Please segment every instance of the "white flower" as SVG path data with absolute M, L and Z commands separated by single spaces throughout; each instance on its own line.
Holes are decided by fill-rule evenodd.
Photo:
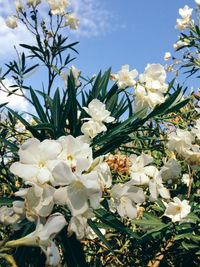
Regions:
M 181 7 L 179 10 L 179 15 L 184 19 L 191 18 L 193 10 L 193 9 L 188 7 L 186 4 L 183 9 Z
M 179 41 L 175 44 L 173 46 L 174 49 L 177 49 L 184 45 L 187 45 L 187 43 L 180 40 L 181 41 Z
M 165 181 L 169 183 L 172 183 L 172 180 L 177 180 L 179 177 L 180 171 L 180 167 L 179 169 L 178 163 L 175 159 L 171 158 L 170 158 L 167 162 L 165 158 L 164 161 L 164 166 L 161 168 L 160 173 L 161 176 L 163 181 Z
M 107 130 L 107 127 L 102 123 L 104 122 L 109 123 L 114 121 L 116 119 L 115 118 L 110 116 L 110 113 L 106 108 L 105 104 L 101 103 L 98 99 L 94 99 L 89 103 L 88 108 L 83 106 L 83 109 L 92 117 L 83 119 L 88 121 L 82 124 L 81 130 L 83 134 L 90 137 L 91 138 L 93 138 L 98 134 Z
M 133 219 L 137 217 L 137 207 L 135 203 L 141 203 L 145 201 L 145 197 L 142 189 L 132 185 L 132 181 L 129 182 L 123 185 L 121 184 L 115 184 L 111 190 L 111 199 L 107 202 L 109 202 L 109 206 L 111 211 L 114 212 L 117 210 L 118 214 L 123 218 L 127 216 L 131 219 Z
M 147 110 L 149 106 L 148 102 L 147 93 L 144 87 L 139 84 L 138 84 L 136 88 L 135 89 L 135 94 L 136 96 L 134 100 L 134 104 L 133 113 L 136 113 L 143 109 L 143 113 L 142 111 L 138 116 L 139 118 L 143 118 L 147 113 Z
M 40 4 L 42 0 L 27 0 L 26 4 L 30 7 L 30 6 L 34 4 L 35 1 L 36 5 L 36 6 Z
M 92 138 L 92 139 L 100 133 L 103 132 L 105 132 L 107 129 L 105 125 L 103 123 L 92 120 L 90 120 L 84 123 L 83 124 L 81 128 L 81 132 L 86 136 Z
M 153 161 L 153 158 L 151 156 L 142 153 L 141 156 L 138 156 L 134 154 L 132 154 L 129 158 L 132 163 L 132 165 L 130 168 L 130 175 L 134 184 L 141 184 L 141 185 L 150 183 L 149 182 L 149 173 L 152 173 L 156 168 L 153 166 L 146 166 Z
M 173 221 L 171 222 L 178 222 L 182 220 L 184 218 L 190 213 L 191 207 L 189 204 L 189 201 L 185 200 L 181 201 L 178 197 L 174 197 L 173 200 L 174 201 L 167 204 L 166 205 L 166 209 L 164 215 L 168 217 Z
M 51 140 L 45 140 L 41 142 L 35 138 L 27 139 L 20 148 L 18 153 L 20 158 L 20 162 L 16 162 L 11 165 L 10 170 L 13 174 L 17 175 L 22 178 L 26 181 L 30 181 L 35 182 L 42 184 L 49 182 L 53 182 L 52 170 L 55 163 L 57 163 L 57 157 L 61 150 L 61 146 L 58 142 Z
M 150 199 L 151 201 L 155 201 L 158 197 L 159 195 L 164 198 L 169 200 L 170 196 L 168 189 L 165 188 L 162 182 L 162 178 L 161 178 L 160 174 L 156 168 L 154 172 L 155 173 L 151 173 L 152 177 L 152 179 L 150 179 L 149 183 Z
M 16 28 L 18 26 L 17 23 L 18 18 L 13 15 L 9 15 L 11 16 L 8 16 L 5 22 L 7 26 L 8 27 L 12 29 Z
M 68 0 L 46 0 L 49 5 L 51 12 L 54 15 L 63 15 L 64 13 L 65 8 L 66 8 L 70 5 L 70 1 Z
M 66 20 L 64 26 L 69 26 L 69 28 L 73 30 L 77 30 L 79 25 L 80 21 L 77 17 L 75 13 L 71 13 L 73 14 L 66 14 L 65 16 Z
M 35 183 L 28 182 L 28 184 L 32 186 L 31 187 L 24 189 L 22 189 L 17 192 L 15 192 L 15 196 L 19 196 L 25 199 L 25 208 L 26 216 L 29 221 L 35 221 L 36 216 L 46 217 L 50 214 L 53 209 L 54 204 L 53 195 L 55 191 L 55 189 L 51 186 L 47 184 L 41 185 L 39 185 Z
M 81 140 L 70 135 L 66 136 L 64 136 L 60 137 L 57 141 L 58 141 L 62 148 L 62 149 L 58 156 L 58 159 L 63 161 L 66 162 L 69 167 L 70 167 L 74 172 L 76 168 L 76 164 L 78 160 L 83 160 L 81 159 L 88 161 L 87 165 L 89 166 L 91 164 L 92 160 L 92 149 L 89 145 L 89 144 L 82 141 Z
M 164 60 L 166 61 L 171 58 L 171 53 L 170 52 L 166 52 L 164 56 Z
M 19 230 L 20 228 L 19 224 L 24 218 L 25 211 L 24 206 L 24 202 L 22 201 L 14 201 L 13 204 L 13 206 L 9 208 L 6 206 L 2 206 L 0 209 L 0 222 L 6 225 L 12 225 L 13 229 L 15 230 Z
M 55 245 L 56 244 L 52 241 L 56 234 L 58 233 L 63 229 L 66 224 L 66 223 L 65 219 L 63 215 L 59 213 L 55 213 L 55 214 L 50 215 L 48 219 L 45 224 L 42 224 L 39 219 L 36 227 L 35 231 L 31 233 L 24 237 L 17 240 L 9 241 L 6 244 L 7 247 L 26 246 L 39 246 L 46 255 L 47 259 L 47 264 L 53 266 L 57 266 L 60 260 L 59 250 L 58 249 Z
M 88 238 L 91 234 L 92 230 L 90 226 L 88 225 L 87 220 L 93 218 L 94 216 L 91 209 L 88 209 L 84 214 L 75 216 L 72 217 L 69 223 L 68 230 L 68 235 L 71 236 L 73 232 L 75 233 L 78 240 L 83 240 L 81 239 Z
M 30 7 L 30 6 L 34 4 L 35 0 L 27 0 L 26 4 Z
M 103 155 L 100 159 L 100 161 L 98 165 L 93 169 L 96 170 L 98 175 L 99 180 L 99 184 L 100 184 L 102 191 L 104 188 L 108 188 L 111 187 L 112 183 L 112 177 L 111 173 L 110 168 L 107 163 L 103 161 Z
M 185 155 L 188 149 L 189 150 L 191 149 L 189 148 L 195 147 L 191 144 L 195 141 L 194 137 L 189 131 L 180 129 L 179 128 L 176 130 L 176 134 L 175 132 L 170 133 L 168 136 L 168 143 L 167 145 L 169 150 L 176 151 L 181 155 Z
M 21 0 L 14 0 L 14 3 L 16 7 L 16 11 L 18 12 L 23 8 L 23 4 Z
M 199 140 L 200 138 L 200 119 L 199 119 L 197 120 L 196 121 L 196 122 L 194 126 L 194 129 L 192 129 L 192 133 L 196 135 Z
M 71 72 L 72 72 L 75 82 L 76 87 L 78 87 L 82 84 L 81 83 L 78 79 L 80 75 L 81 71 L 76 68 L 73 66 L 70 68 L 68 68 L 67 72 L 63 71 L 60 74 L 61 78 L 63 79 L 65 83 L 65 86 L 67 89 L 68 85 L 68 77 L 69 77 Z
M 176 24 L 175 29 L 178 29 L 182 31 L 186 28 L 189 23 L 190 23 L 193 9 L 192 8 L 190 9 L 186 4 L 185 6 L 182 10 L 180 7 L 179 11 L 179 15 L 183 18 L 181 19 L 177 19 L 177 26 Z
M 91 116 L 94 121 L 101 122 L 111 123 L 112 122 L 116 119 L 115 118 L 110 116 L 110 112 L 107 110 L 106 109 L 106 105 L 101 102 L 97 99 L 93 99 L 89 104 L 87 109 L 87 107 L 83 107 L 84 110 Z
M 59 173 L 63 176 L 62 178 L 60 174 L 57 178 L 58 183 L 65 185 L 66 184 L 67 186 L 57 189 L 54 194 L 54 201 L 59 204 L 67 204 L 73 216 L 76 216 L 84 213 L 88 208 L 88 200 L 90 200 L 90 204 L 92 208 L 96 209 L 98 208 L 100 199 L 102 194 L 98 180 L 99 180 L 98 175 L 96 171 L 92 171 L 84 174 L 84 170 L 87 170 L 88 166 L 87 162 L 83 160 L 78 160 L 76 167 L 76 171 L 74 172 L 65 164 Z
M 189 186 L 190 182 L 190 178 L 189 174 L 183 174 L 182 178 L 182 182 L 187 185 L 187 188 Z
M 146 88 L 150 90 L 158 90 L 163 93 L 167 92 L 168 86 L 165 82 L 166 78 L 166 74 L 165 70 L 163 66 L 159 64 L 148 64 L 146 68 L 145 67 L 145 72 L 142 74 L 140 74 L 139 79 L 141 83 L 144 83 Z
M 129 71 L 129 65 L 124 65 L 120 71 L 116 74 L 112 74 L 111 76 L 111 80 L 117 81 L 117 84 L 119 88 L 124 89 L 127 87 L 133 87 L 136 83 L 136 81 L 134 80 L 138 74 L 137 70 L 135 69 L 131 71 Z
M 199 6 L 200 4 L 200 0 L 195 0 L 195 1 Z

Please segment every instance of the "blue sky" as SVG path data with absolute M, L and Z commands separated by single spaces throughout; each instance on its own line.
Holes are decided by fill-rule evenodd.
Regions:
M 195 9 L 197 6 L 194 0 L 126 0 L 122 1 L 118 0 L 71 0 L 72 4 L 72 10 L 75 10 L 80 19 L 80 29 L 76 32 L 73 31 L 69 32 L 71 41 L 81 41 L 77 47 L 79 54 L 77 58 L 72 64 L 82 71 L 83 76 L 91 76 L 96 73 L 101 69 L 104 71 L 112 66 L 112 72 L 115 73 L 120 70 L 122 65 L 129 64 L 131 69 L 136 68 L 141 74 L 148 63 L 154 63 L 167 64 L 163 60 L 164 53 L 168 51 L 175 55 L 173 48 L 173 44 L 177 41 L 177 37 L 180 33 L 180 31 L 173 29 L 179 16 L 178 9 L 183 8 L 186 4 L 190 7 Z M 3 19 L 14 12 L 14 5 L 12 0 L 0 0 L 0 22 L 2 26 L 0 29 L 0 60 L 1 66 L 15 55 L 13 46 L 30 39 L 31 37 L 22 27 L 18 27 L 15 31 L 3 26 Z M 197 80 L 193 78 L 189 80 L 188 85 L 194 86 L 194 90 L 198 85 Z M 41 87 L 41 82 L 36 86 Z M 185 76 L 181 76 L 181 81 L 184 77 Z M 62 85 L 62 81 L 58 83 Z

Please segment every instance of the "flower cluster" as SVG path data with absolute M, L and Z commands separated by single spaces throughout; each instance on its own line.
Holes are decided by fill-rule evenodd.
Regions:
M 75 13 L 71 13 L 71 11 L 65 12 L 66 8 L 69 8 L 70 4 L 71 4 L 69 0 L 45 0 L 46 2 L 49 6 L 50 11 L 52 15 L 56 15 L 63 16 L 65 19 L 65 23 L 64 21 L 63 27 L 70 26 L 68 27 L 72 30 L 77 30 L 79 25 L 80 21 L 76 15 Z M 22 1 L 23 0 L 15 0 L 14 2 L 17 14 L 18 15 L 9 15 L 5 21 L 7 26 L 12 29 L 16 28 L 18 26 L 17 21 L 21 19 L 20 16 L 20 12 L 25 12 L 25 7 Z M 34 10 L 42 1 L 40 0 L 26 0 L 26 5 L 30 8 L 32 7 Z
M 198 167 L 200 163 L 200 147 L 195 141 L 200 138 L 200 120 L 198 119 L 192 131 L 180 129 L 181 128 L 177 128 L 176 132 L 173 132 L 169 134 L 168 139 L 168 143 L 167 145 L 169 150 L 175 151 L 178 153 L 179 157 L 185 160 L 191 165 L 194 167 L 192 168 Z
M 166 72 L 163 66 L 159 64 L 148 64 L 145 69 L 144 73 L 139 75 L 139 79 L 137 82 L 134 80 L 139 73 L 135 70 L 129 71 L 129 65 L 122 66 L 122 70 L 115 74 L 110 75 L 111 80 L 116 81 L 119 88 L 125 89 L 127 87 L 134 87 L 135 89 L 134 111 L 135 113 L 143 110 L 142 114 L 139 116 L 143 117 L 146 113 L 147 108 L 150 107 L 152 110 L 158 104 L 164 103 L 165 99 L 164 93 L 166 93 L 168 89 L 168 85 L 165 83 L 166 79 Z M 169 55 L 168 56 L 169 59 Z
M 189 6 L 185 5 L 184 8 L 180 8 L 179 10 L 179 14 L 182 18 L 181 19 L 177 19 L 177 26 L 176 24 L 175 29 L 178 29 L 182 31 L 191 23 L 191 18 L 193 9 L 188 7 Z
M 88 107 L 83 107 L 87 114 L 91 116 L 92 117 L 83 119 L 88 121 L 82 124 L 81 130 L 84 135 L 89 138 L 93 138 L 99 133 L 107 131 L 107 128 L 103 122 L 108 123 L 114 122 L 115 118 L 110 116 L 110 113 L 106 108 L 105 104 L 101 103 L 98 99 L 94 99 L 89 103 Z

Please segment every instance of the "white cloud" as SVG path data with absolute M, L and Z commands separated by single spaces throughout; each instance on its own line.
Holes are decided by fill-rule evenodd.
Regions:
M 25 98 L 21 96 L 13 95 L 8 96 L 8 93 L 6 93 L 0 89 L 0 100 L 0 104 L 8 102 L 8 107 L 12 108 L 13 109 L 18 111 L 25 112 L 30 111 L 31 107 L 29 103 Z M 5 87 L 9 89 L 9 90 L 13 90 L 13 88 L 9 88 L 9 85 L 10 87 L 14 83 L 12 79 L 5 79 L 4 82 Z M 1 86 L 0 88 L 3 86 L 1 84 Z
M 72 9 L 77 15 L 80 20 L 79 28 L 77 31 L 73 31 L 73 33 L 77 34 L 79 36 L 84 36 L 88 37 L 95 36 L 102 34 L 105 34 L 106 32 L 111 30 L 111 21 L 114 17 L 114 15 L 108 10 L 104 7 L 104 1 L 96 0 L 71 0 L 71 5 Z
M 0 57 L 4 59 L 4 58 L 8 59 L 15 54 L 14 46 L 16 46 L 21 43 L 30 43 L 34 41 L 33 36 L 29 33 L 24 25 L 20 24 L 19 24 L 17 28 L 13 29 L 8 28 L 5 23 L 5 19 L 1 16 L 0 17 L 0 26 L 1 24 L 0 31 Z M 18 48 L 17 46 L 18 50 L 21 50 Z

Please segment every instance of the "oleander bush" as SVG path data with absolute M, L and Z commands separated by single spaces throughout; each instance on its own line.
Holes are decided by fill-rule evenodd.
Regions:
M 192 10 L 187 6 L 180 8 L 176 28 L 182 32 L 174 47 L 179 59 L 167 52 L 164 59 L 172 61 L 171 65 L 147 64 L 143 74 L 138 74 L 136 69 L 130 70 L 129 65 L 125 65 L 114 75 L 110 69 L 88 78 L 84 78 L 84 73 L 71 64 L 77 55 L 77 42 L 71 43 L 63 33 L 64 29 L 75 30 L 79 27 L 79 19 L 70 9 L 70 0 L 44 0 L 49 10 L 44 20 L 40 12 L 41 0 L 15 0 L 16 14 L 8 17 L 5 22 L 14 31 L 18 24 L 22 23 L 33 36 L 36 42 L 20 44 L 23 51 L 17 52 L 17 59 L 6 63 L 1 70 L 0 89 L 9 96 L 14 95 L 26 99 L 33 108 L 28 114 L 11 109 L 5 102 L 0 105 L 0 151 L 1 155 L 0 170 L 0 237 L 0 266 L 82 266 L 198 266 L 200 259 L 200 220 L 199 215 L 200 179 L 200 93 L 192 91 L 176 82 L 176 78 L 183 70 L 191 76 L 199 72 L 200 30 L 197 20 L 192 19 Z M 45 80 L 40 90 L 31 78 L 38 75 Z M 175 72 L 175 78 L 171 81 L 167 81 L 167 71 Z M 12 78 L 13 84 L 9 86 L 5 83 L 8 77 Z M 196 0 L 198 13 L 200 3 Z M 56 86 L 63 83 L 62 87 Z

